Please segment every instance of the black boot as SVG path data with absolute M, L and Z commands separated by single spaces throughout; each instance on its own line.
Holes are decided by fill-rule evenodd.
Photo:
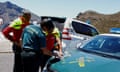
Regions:
M 58 72 L 50 68 L 51 64 L 48 64 L 47 67 L 47 71 L 50 72 Z

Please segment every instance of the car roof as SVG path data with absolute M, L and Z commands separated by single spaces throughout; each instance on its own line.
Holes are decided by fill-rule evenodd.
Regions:
M 88 26 L 96 28 L 91 24 L 89 24 L 80 20 L 78 20 L 74 18 L 66 18 L 66 21 L 68 19 L 69 20 L 81 23 L 82 24 L 88 25 Z
M 79 20 L 78 20 L 74 18 L 66 18 L 65 23 L 66 24 L 72 24 L 72 21 L 80 23 L 88 26 L 93 28 L 97 30 L 98 33 L 99 31 L 94 25 L 86 23 L 86 22 Z
M 86 25 L 94 27 L 94 26 L 85 22 L 78 20 L 74 18 L 70 18 L 66 17 L 68 18 L 64 17 L 60 17 L 48 16 L 41 16 L 41 19 L 49 18 L 53 20 L 53 21 L 57 21 L 61 23 L 63 23 L 67 20 L 72 21 L 79 22 L 83 24 L 87 24 Z
M 60 23 L 64 23 L 66 19 L 65 17 L 61 17 L 49 16 L 41 16 L 41 20 L 46 19 L 51 19 L 52 21 L 56 21 Z
M 99 34 L 102 35 L 107 36 L 111 36 L 120 37 L 120 34 L 116 34 L 107 33 L 103 34 Z

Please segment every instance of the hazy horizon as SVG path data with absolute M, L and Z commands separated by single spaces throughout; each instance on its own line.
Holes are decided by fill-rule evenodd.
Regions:
M 120 1 L 118 0 L 110 1 L 112 0 L 73 0 L 75 1 L 71 0 L 59 0 L 61 1 L 54 0 L 48 1 L 50 0 L 40 0 L 34 1 L 36 0 L 30 0 L 28 3 L 28 0 L 0 0 L 0 2 L 4 2 L 9 1 L 14 4 L 15 4 L 20 7 L 30 10 L 30 11 L 39 16 L 52 16 L 67 17 L 76 17 L 78 13 L 88 11 L 88 10 L 95 11 L 102 14 L 112 14 L 116 13 L 120 11 Z

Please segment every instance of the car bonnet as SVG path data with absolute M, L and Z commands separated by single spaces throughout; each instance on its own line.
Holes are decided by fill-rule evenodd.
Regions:
M 115 59 L 111 58 L 104 57 L 93 54 L 83 52 L 76 50 L 72 50 L 72 51 L 68 57 L 64 57 L 61 61 L 56 63 L 52 65 L 52 69 L 54 69 L 58 71 L 59 72 L 97 72 L 95 71 L 100 72 L 119 72 L 120 70 L 120 60 Z

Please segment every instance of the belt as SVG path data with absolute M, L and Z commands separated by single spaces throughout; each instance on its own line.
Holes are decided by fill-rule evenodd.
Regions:
M 23 48 L 23 51 L 30 52 L 41 53 L 42 53 L 41 50 L 38 51 L 31 48 Z
M 24 51 L 33 51 L 33 49 L 29 48 L 23 48 Z

